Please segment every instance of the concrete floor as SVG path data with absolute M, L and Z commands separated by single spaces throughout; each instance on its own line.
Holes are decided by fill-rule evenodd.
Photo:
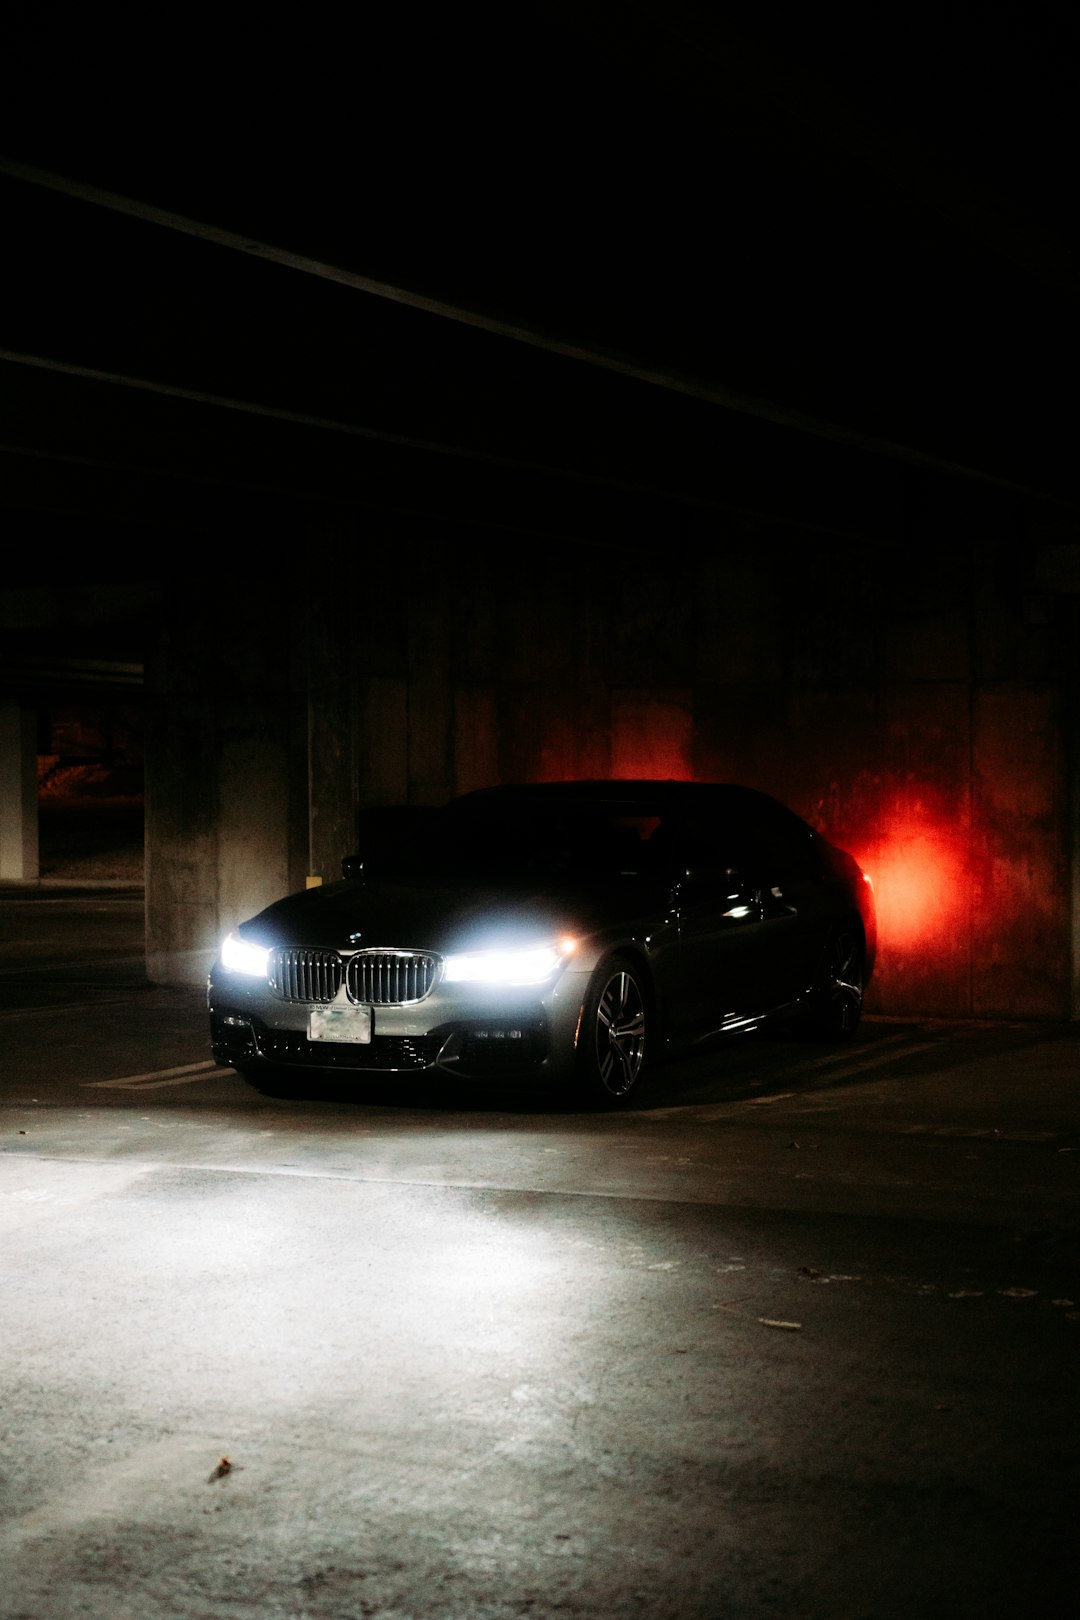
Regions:
M 145 984 L 138 891 L 0 892 L 0 1226 L 4 1256 L 0 1342 L 0 1614 L 9 1620 L 201 1617 L 415 1620 L 625 1616 L 688 1620 L 778 1615 L 832 1620 L 1075 1614 L 1080 1298 L 1080 1029 L 873 1019 L 846 1050 L 752 1039 L 658 1070 L 639 1108 L 601 1117 L 544 1098 L 374 1090 L 268 1097 L 208 1063 L 200 997 Z

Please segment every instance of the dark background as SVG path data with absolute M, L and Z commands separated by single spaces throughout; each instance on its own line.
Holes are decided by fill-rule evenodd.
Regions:
M 157 436 L 132 444 L 132 462 L 249 484 L 336 483 L 319 460 L 325 437 L 297 416 L 463 452 L 639 483 L 641 446 L 663 429 L 675 442 L 652 478 L 688 497 L 710 485 L 716 428 L 756 444 L 732 415 L 787 425 L 831 442 L 872 444 L 1071 501 L 1078 228 L 1071 195 L 1078 23 L 1067 6 L 772 7 L 757 14 L 679 3 L 312 9 L 270 17 L 230 8 L 16 6 L 7 23 L 6 181 L 8 345 L 36 362 L 7 392 L 16 444 L 43 451 L 41 416 L 61 439 L 68 412 L 85 431 L 88 371 L 290 414 L 286 469 L 271 470 L 252 445 L 270 426 L 229 423 L 236 459 L 211 467 L 173 428 L 166 395 L 125 404 L 154 418 Z M 212 244 L 216 233 L 272 250 L 273 265 Z M 156 209 L 187 221 L 193 234 L 147 224 Z M 392 297 L 341 298 L 350 279 Z M 550 349 L 582 356 L 591 367 L 551 363 Z M 128 200 L 134 214 L 100 206 L 102 191 Z M 494 342 L 485 329 L 531 340 Z
M 896 1006 L 1051 1015 L 1075 1002 L 1077 591 L 1075 466 L 1078 224 L 1072 200 L 1078 28 L 1073 10 L 1054 4 L 863 9 L 588 3 L 257 14 L 237 9 L 27 6 L 6 13 L 1 199 L 6 230 L 0 490 L 10 589 L 3 616 L 2 691 L 39 711 L 42 755 L 55 754 L 55 715 L 148 700 L 144 737 L 159 759 L 156 916 L 198 915 L 202 950 L 230 911 L 264 899 L 257 884 L 193 900 L 194 879 L 253 835 L 228 821 L 229 775 L 281 784 L 274 884 L 337 867 L 358 807 L 396 797 L 425 803 L 482 780 L 671 761 L 695 775 L 733 774 L 778 793 L 885 873 Z M 912 918 L 939 922 L 929 951 Z

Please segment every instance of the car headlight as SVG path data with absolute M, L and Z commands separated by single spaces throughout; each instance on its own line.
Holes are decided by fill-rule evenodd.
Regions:
M 232 931 L 223 942 L 220 957 L 221 967 L 227 971 L 258 977 L 267 977 L 270 949 L 244 941 L 236 932 Z
M 556 942 L 528 948 L 506 948 L 451 955 L 444 958 L 444 982 L 474 982 L 498 985 L 521 985 L 541 983 L 554 975 L 576 948 L 576 940 L 564 939 Z

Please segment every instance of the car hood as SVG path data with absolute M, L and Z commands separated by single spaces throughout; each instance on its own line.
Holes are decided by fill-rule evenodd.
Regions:
M 633 879 L 622 879 L 588 890 L 494 890 L 462 885 L 416 887 L 398 883 L 345 881 L 310 890 L 280 900 L 240 927 L 241 935 L 257 944 L 336 949 L 418 949 L 443 953 L 517 944 L 530 945 L 567 933 L 584 935 L 623 924 L 656 908 L 662 899 L 656 886 Z

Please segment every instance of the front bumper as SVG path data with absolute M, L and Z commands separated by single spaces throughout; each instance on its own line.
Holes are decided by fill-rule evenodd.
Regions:
M 306 1005 L 276 1001 L 257 980 L 250 985 L 235 975 L 211 976 L 207 992 L 212 1055 L 219 1064 L 244 1069 L 266 1066 L 362 1073 L 414 1073 L 430 1071 L 477 1080 L 493 1078 L 553 1079 L 570 1070 L 587 975 L 567 973 L 542 997 L 515 998 L 476 991 L 453 997 L 436 993 L 420 1004 L 375 1008 L 372 1040 L 364 1044 L 308 1040 Z
M 309 1041 L 304 1031 L 271 1030 L 258 1017 L 221 1010 L 211 1010 L 211 1051 L 218 1064 L 244 1068 L 261 1062 L 273 1065 L 372 1072 L 414 1072 L 433 1068 L 471 1078 L 500 1075 L 537 1074 L 543 1070 L 552 1049 L 544 1021 L 492 1023 L 477 1027 L 438 1028 L 422 1035 L 375 1035 L 368 1045 Z

